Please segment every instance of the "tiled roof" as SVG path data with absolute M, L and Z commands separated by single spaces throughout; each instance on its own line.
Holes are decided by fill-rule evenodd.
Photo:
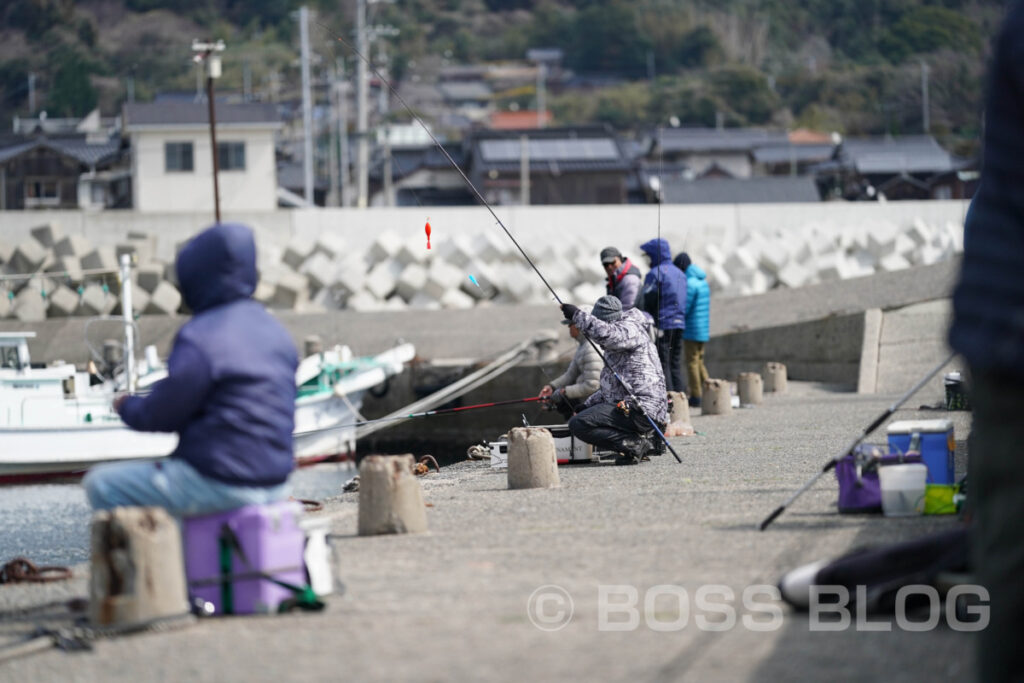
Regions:
M 663 190 L 664 202 L 681 204 L 810 202 L 820 202 L 820 197 L 813 178 L 806 176 L 788 177 L 771 176 L 745 179 L 713 178 L 690 181 L 682 180 L 665 180 Z
M 476 82 L 448 82 L 439 84 L 438 89 L 447 100 L 488 100 L 492 95 L 492 91 L 487 85 L 478 81 Z
M 182 102 L 157 103 L 127 103 L 124 108 L 125 127 L 144 126 L 208 125 L 208 107 L 207 103 Z M 216 102 L 215 107 L 215 115 L 218 126 L 237 124 L 262 124 L 273 125 L 281 122 L 275 105 L 267 103 L 227 104 Z
M 119 138 L 114 138 L 101 143 L 89 143 L 82 137 L 75 138 L 39 139 L 26 141 L 4 148 L 0 150 L 0 163 L 5 162 L 33 149 L 43 147 L 50 149 L 57 153 L 74 159 L 80 163 L 89 166 L 98 166 L 108 161 L 112 161 L 119 155 L 121 142 Z
M 538 113 L 536 110 L 527 110 L 525 111 L 501 111 L 493 112 L 490 117 L 490 128 L 497 130 L 509 130 L 530 129 L 539 128 Z M 545 124 L 550 124 L 553 118 L 552 113 L 549 109 L 543 113 Z
M 836 146 L 828 144 L 793 144 L 771 145 L 760 147 L 753 150 L 753 157 L 756 162 L 766 164 L 778 164 L 793 161 L 800 163 L 815 162 L 828 160 L 834 152 Z
M 957 160 L 937 143 L 933 137 L 926 135 L 892 138 L 845 139 L 838 153 L 839 160 L 862 174 L 903 173 L 935 173 L 955 170 L 958 165 Z
M 673 128 L 663 128 L 654 139 L 655 145 L 660 141 L 663 150 L 667 153 L 698 153 L 735 151 L 736 152 L 749 151 L 765 145 L 788 143 L 788 135 L 783 132 L 773 132 L 759 129 Z

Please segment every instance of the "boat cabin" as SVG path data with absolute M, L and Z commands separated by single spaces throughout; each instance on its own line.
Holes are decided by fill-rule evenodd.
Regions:
M 30 358 L 27 340 L 36 336 L 36 332 L 26 331 L 17 332 L 0 332 L 0 368 L 17 370 L 21 370 L 30 367 Z

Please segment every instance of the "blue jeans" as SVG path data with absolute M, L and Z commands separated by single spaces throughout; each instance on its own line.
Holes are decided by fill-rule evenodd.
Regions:
M 82 482 L 91 505 L 95 510 L 109 509 L 120 506 L 160 506 L 176 517 L 185 517 L 209 514 L 250 505 L 270 503 L 286 499 L 290 491 L 287 483 L 269 487 L 232 485 L 203 475 L 182 459 L 166 459 L 133 461 L 103 464 L 91 469 Z

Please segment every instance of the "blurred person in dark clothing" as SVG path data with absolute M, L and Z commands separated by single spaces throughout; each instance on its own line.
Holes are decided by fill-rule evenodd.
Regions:
M 1015 2 L 994 45 L 986 103 L 981 180 L 965 220 L 963 269 L 953 295 L 954 314 L 949 336 L 950 345 L 964 357 L 971 371 L 973 420 L 969 443 L 969 505 L 972 511 L 972 557 L 979 582 L 990 592 L 990 622 L 977 636 L 978 673 L 982 681 L 1024 681 L 1024 454 L 1019 449 L 1024 440 L 1024 301 L 1024 3 Z

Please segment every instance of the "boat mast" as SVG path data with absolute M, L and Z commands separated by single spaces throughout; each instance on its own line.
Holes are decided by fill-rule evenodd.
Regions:
M 127 392 L 132 393 L 136 390 L 135 353 L 135 333 L 132 305 L 131 254 L 125 253 L 120 256 L 121 300 L 121 305 L 124 324 L 125 343 L 124 356 L 124 367 Z

